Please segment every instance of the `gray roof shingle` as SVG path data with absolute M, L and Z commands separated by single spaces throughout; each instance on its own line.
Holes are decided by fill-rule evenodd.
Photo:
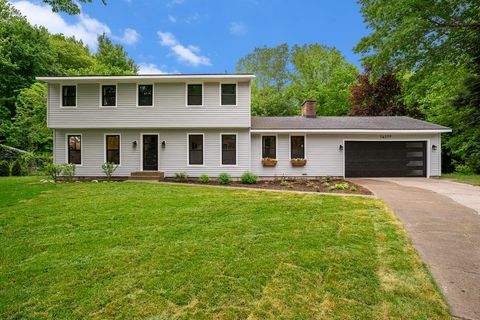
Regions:
M 282 130 L 288 129 L 297 130 L 330 130 L 342 130 L 340 129 L 351 130 L 359 129 L 364 130 L 448 130 L 450 128 L 404 116 L 386 116 L 364 117 L 334 116 L 321 116 L 314 118 L 308 118 L 300 116 L 266 117 L 254 116 L 251 119 L 251 127 L 254 131 L 262 129 L 267 130 L 277 129 Z

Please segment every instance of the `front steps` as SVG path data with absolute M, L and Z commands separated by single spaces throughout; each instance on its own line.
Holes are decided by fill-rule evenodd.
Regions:
M 128 179 L 130 181 L 160 181 L 164 179 L 164 172 L 160 171 L 138 171 L 136 172 L 131 172 L 131 174 Z

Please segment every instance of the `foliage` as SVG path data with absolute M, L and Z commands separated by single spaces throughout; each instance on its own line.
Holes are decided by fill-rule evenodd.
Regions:
M 289 185 L 288 181 L 284 178 L 282 178 L 280 182 L 280 186 L 287 187 Z
M 23 162 L 21 159 L 16 159 L 11 165 L 11 175 L 14 176 L 20 176 L 24 175 L 25 171 L 24 169 Z
M 188 174 L 185 172 L 176 172 L 174 175 L 176 179 L 180 179 L 184 180 L 188 179 Z
M 352 192 L 356 192 L 358 190 L 356 186 L 354 185 L 353 184 L 350 188 L 350 189 Z
M 25 153 L 21 158 L 23 162 L 25 170 L 28 175 L 36 175 L 43 171 L 44 167 L 51 163 L 52 163 L 52 159 L 51 155 L 46 153 L 42 154 L 32 153 L 28 152 L 30 153 Z
M 106 176 L 108 181 L 110 182 L 112 178 L 113 173 L 115 172 L 118 167 L 118 165 L 114 163 L 110 162 L 107 162 L 101 165 L 102 170 Z
M 80 14 L 80 10 L 81 8 L 79 3 L 77 2 L 84 3 L 90 3 L 93 1 L 91 0 L 75 0 L 77 1 L 71 0 L 43 0 L 43 2 L 48 4 L 52 7 L 52 11 L 57 12 L 61 11 L 66 13 L 70 15 L 79 14 Z M 101 0 L 104 5 L 106 5 L 106 0 Z
M 282 44 L 276 47 L 255 48 L 253 52 L 238 61 L 237 66 L 237 71 L 255 73 L 257 77 L 252 84 L 252 114 L 260 116 L 283 116 L 299 114 L 299 107 L 305 99 L 316 99 L 318 104 L 317 114 L 322 115 L 345 115 L 349 108 L 348 97 L 348 87 L 355 81 L 358 71 L 356 67 L 348 63 L 336 48 L 315 44 L 299 46 L 295 44 L 290 51 L 288 44 Z
M 258 177 L 252 173 L 247 171 L 248 172 L 243 173 L 240 179 L 241 183 L 246 184 L 256 184 L 258 179 Z
M 44 171 L 53 181 L 57 182 L 58 178 L 61 174 L 63 169 L 63 166 L 59 164 L 51 163 L 44 167 Z
M 0 144 L 0 160 L 7 160 L 8 162 L 12 162 L 16 159 L 21 158 L 25 151 L 8 146 Z
M 390 72 L 380 75 L 377 79 L 373 79 L 369 67 L 367 67 L 364 73 L 359 75 L 356 84 L 350 87 L 350 96 L 349 100 L 351 104 L 351 108 L 347 115 L 354 116 L 397 116 L 406 114 L 406 110 L 401 98 L 402 93 L 401 89 L 401 85 L 394 73 Z
M 62 170 L 61 171 L 62 176 L 64 177 L 66 181 L 71 182 L 74 180 L 76 171 L 76 165 L 72 163 L 66 163 L 61 165 Z
M 300 318 L 305 319 L 321 318 L 321 310 L 328 310 L 328 317 L 334 319 L 450 319 L 447 307 L 411 242 L 396 218 L 379 199 L 359 197 L 343 197 L 217 189 L 177 185 L 120 183 L 112 184 L 44 184 L 30 177 L 0 179 L 0 202 L 2 217 L 0 256 L 0 269 L 4 270 L 0 295 L 0 319 L 18 314 L 27 319 L 37 317 L 40 310 L 43 318 L 59 318 L 74 319 L 90 315 L 100 318 L 140 318 L 161 316 L 166 319 L 179 317 L 179 303 L 189 306 L 182 310 L 181 319 L 239 318 L 272 319 Z M 190 303 L 194 297 L 202 297 L 201 303 Z M 35 266 L 24 261 L 35 256 Z M 114 301 L 115 308 L 104 308 Z
M 230 174 L 223 172 L 218 175 L 217 180 L 220 184 L 230 184 L 232 180 Z
M 471 167 L 470 167 L 466 165 L 462 165 L 460 164 L 455 166 L 455 173 L 461 174 L 464 175 L 470 175 L 474 174 L 474 173 Z
M 0 176 L 9 176 L 10 174 L 10 166 L 9 162 L 5 160 L 1 160 L 0 163 Z
M 345 190 L 349 188 L 349 184 L 346 182 L 339 182 L 341 183 L 337 183 L 334 185 L 335 189 L 340 190 Z
M 99 63 L 106 66 L 110 66 L 114 70 L 118 70 L 128 72 L 134 74 L 138 71 L 138 67 L 132 59 L 128 57 L 128 53 L 124 51 L 123 46 L 119 45 L 114 45 L 108 37 L 104 34 L 98 37 L 98 47 L 97 52 L 95 56 Z
M 210 182 L 210 179 L 208 175 L 206 174 L 202 174 L 199 178 L 199 182 L 202 183 L 204 183 L 205 184 Z

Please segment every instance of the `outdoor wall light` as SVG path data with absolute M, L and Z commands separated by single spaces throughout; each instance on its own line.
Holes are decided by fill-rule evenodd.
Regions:
M 339 145 L 339 151 L 343 151 L 343 145 Z
M 137 147 L 137 141 L 133 141 L 132 145 L 134 149 L 135 148 Z
M 432 150 L 437 150 L 437 145 L 432 145 Z
M 162 141 L 161 144 L 162 149 L 164 149 L 166 146 L 166 141 Z

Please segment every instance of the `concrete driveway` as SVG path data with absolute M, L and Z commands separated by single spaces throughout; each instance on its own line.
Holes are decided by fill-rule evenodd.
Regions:
M 409 233 L 416 248 L 427 265 L 450 306 L 453 316 L 462 319 L 473 319 L 480 320 L 480 187 L 473 186 L 446 180 L 414 178 L 380 178 L 376 179 L 352 179 L 357 183 L 369 189 L 390 206 L 402 222 Z

